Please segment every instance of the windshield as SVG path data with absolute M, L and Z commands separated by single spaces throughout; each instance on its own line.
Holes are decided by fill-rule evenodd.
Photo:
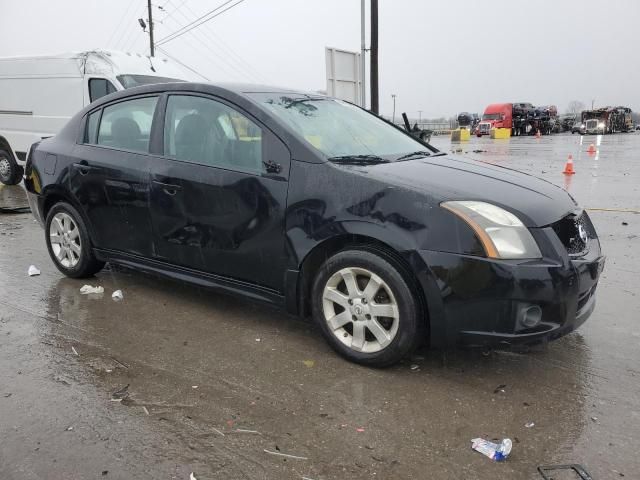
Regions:
M 378 157 L 383 157 L 387 160 L 397 160 L 409 153 L 423 151 L 425 156 L 438 150 L 430 150 L 421 143 L 391 126 L 379 118 L 349 103 L 336 99 L 300 94 L 249 93 L 248 95 L 262 104 L 304 138 L 308 143 L 331 159 L 359 156 L 364 161 Z
M 496 113 L 486 114 L 486 112 L 483 116 L 483 120 L 501 120 L 502 118 L 502 113 Z
M 183 80 L 165 77 L 146 75 L 139 75 L 123 74 L 116 77 L 125 89 L 131 88 L 144 85 L 163 83 L 182 82 Z

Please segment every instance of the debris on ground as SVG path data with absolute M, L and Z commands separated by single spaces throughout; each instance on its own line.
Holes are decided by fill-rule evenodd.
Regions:
M 151 414 L 149 412 L 148 410 L 144 405 L 142 408 L 144 412 L 147 416 Z
M 597 422 L 598 420 L 598 418 L 594 416 L 592 416 L 591 419 L 593 422 Z
M 264 448 L 264 452 L 271 455 L 280 456 L 288 458 L 296 459 L 301 460 L 308 460 L 308 458 L 306 457 L 299 456 L 272 451 L 265 449 Z
M 122 290 L 115 290 L 112 295 L 112 299 L 117 302 L 123 300 L 123 294 Z
M 36 266 L 32 265 L 30 265 L 28 269 L 28 275 L 31 276 L 37 276 L 41 274 L 41 272 Z
M 246 433 L 253 434 L 262 435 L 259 431 L 246 429 L 235 429 L 234 432 L 239 433 Z
M 357 429 L 356 427 L 356 431 L 360 433 L 364 432 L 366 430 L 362 427 L 358 427 Z
M 198 385 L 192 385 L 192 389 L 198 389 Z
M 303 362 L 302 362 L 306 367 L 310 368 L 314 367 L 315 363 L 315 361 L 313 360 L 303 360 Z
M 497 386 L 494 391 L 494 394 L 501 393 L 505 393 L 505 389 L 507 385 L 505 384 L 501 384 Z
M 75 348 L 75 347 L 72 346 L 71 348 L 74 355 L 79 356 L 79 354 Z
M 128 387 L 129 389 L 130 384 L 127 384 L 126 386 L 121 389 L 117 391 L 112 393 L 111 397 L 111 401 L 120 402 L 129 396 Z
M 566 465 L 561 465 L 539 466 L 537 469 L 543 479 L 548 480 L 552 480 L 556 478 L 555 471 L 560 470 L 569 470 L 576 474 L 578 479 L 586 480 L 590 480 L 593 478 L 591 476 L 582 465 L 576 464 L 568 464 Z M 574 475 L 572 478 L 576 478 Z
M 498 461 L 502 461 L 506 460 L 510 453 L 512 448 L 512 441 L 509 439 L 503 439 L 500 444 L 497 444 L 481 438 L 476 438 L 471 440 L 472 442 L 472 449 L 479 452 L 493 460 Z
M 255 341 L 257 342 L 261 342 L 261 338 L 256 338 Z
M 220 436 L 224 437 L 225 435 L 224 433 L 217 429 L 213 427 L 211 427 L 213 431 L 220 435 Z
M 529 422 L 525 424 L 526 429 L 527 428 L 531 428 L 535 426 L 535 423 L 533 422 Z
M 73 426 L 69 426 L 64 430 L 67 431 L 73 431 L 74 427 Z
M 623 221 L 622 224 L 624 226 L 628 226 L 628 222 Z
M 85 295 L 92 294 L 100 294 L 104 293 L 104 288 L 101 286 L 96 286 L 96 287 L 89 285 L 85 285 L 80 289 L 80 293 Z
M 420 369 L 419 365 L 415 364 L 412 364 L 410 367 L 410 368 L 412 371 L 416 371 Z
M 197 479 L 192 471 L 189 478 L 189 480 L 197 480 Z

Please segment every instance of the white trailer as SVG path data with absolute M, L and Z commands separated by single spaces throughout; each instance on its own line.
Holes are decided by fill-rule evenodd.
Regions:
M 0 182 L 7 184 L 19 183 L 22 178 L 26 154 L 33 143 L 56 134 L 75 113 L 93 101 L 109 93 L 139 85 L 189 79 L 188 73 L 169 59 L 157 57 L 151 58 L 138 54 L 101 50 L 44 56 L 0 58 Z

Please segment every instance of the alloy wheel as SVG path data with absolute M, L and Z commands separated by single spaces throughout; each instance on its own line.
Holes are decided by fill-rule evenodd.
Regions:
M 68 269 L 74 268 L 80 260 L 82 248 L 80 233 L 79 229 L 76 223 L 70 215 L 63 212 L 59 212 L 53 218 L 50 223 L 49 232 L 49 237 L 52 250 L 58 262 L 64 267 Z
M 388 284 L 376 274 L 364 268 L 345 268 L 338 271 L 329 278 L 324 287 L 322 301 L 324 318 L 335 337 L 348 347 L 356 351 L 367 353 L 375 353 L 385 349 L 393 340 L 397 334 L 400 319 L 398 305 L 394 295 Z
M 8 158 L 4 157 L 0 157 L 0 178 L 6 178 L 10 175 L 11 169 L 11 165 Z

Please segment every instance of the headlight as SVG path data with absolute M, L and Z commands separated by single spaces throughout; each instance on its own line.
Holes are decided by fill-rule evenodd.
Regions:
M 603 124 L 605 123 L 599 123 L 598 126 L 598 128 L 603 129 L 605 125 Z
M 542 256 L 537 244 L 526 226 L 513 214 L 501 208 L 489 203 L 477 201 L 452 201 L 441 203 L 442 207 L 454 213 L 468 224 L 475 232 L 483 245 L 488 257 L 506 259 L 536 259 Z

